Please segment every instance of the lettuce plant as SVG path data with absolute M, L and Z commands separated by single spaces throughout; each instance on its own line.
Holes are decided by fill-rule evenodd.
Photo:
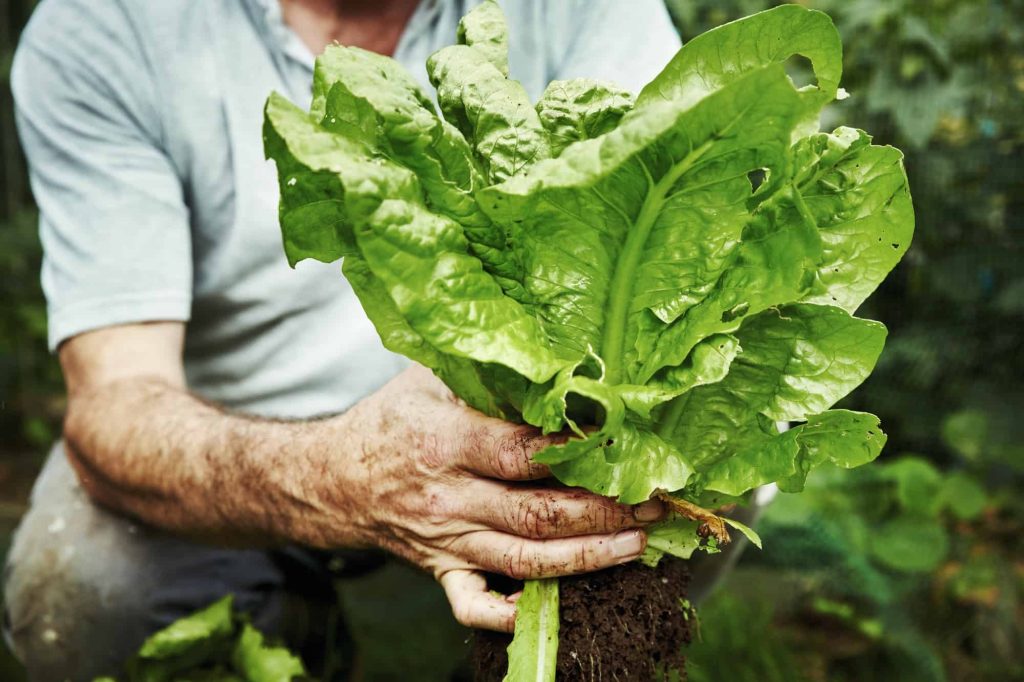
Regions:
M 247 616 L 236 614 L 233 608 L 233 595 L 228 595 L 209 605 L 176 621 L 148 637 L 135 654 L 125 662 L 119 677 L 97 677 L 94 682 L 167 682 L 174 680 L 185 680 L 227 682 L 278 682 L 282 680 L 307 679 L 305 668 L 299 658 L 285 648 L 268 643 L 264 635 L 249 622 Z
M 767 483 L 798 492 L 809 470 L 825 462 L 851 468 L 876 458 L 886 439 L 875 416 L 831 407 L 866 378 L 883 347 L 885 327 L 852 314 L 905 253 L 913 232 L 913 214 L 900 151 L 872 145 L 867 133 L 847 128 L 818 133 L 819 112 L 840 94 L 841 44 L 828 16 L 795 5 L 782 6 L 721 27 L 690 41 L 636 97 L 613 84 L 589 79 L 552 82 L 535 105 L 508 72 L 506 27 L 497 3 L 487 0 L 461 20 L 456 44 L 434 53 L 426 65 L 441 111 L 408 73 L 392 59 L 355 48 L 332 46 L 317 61 L 309 113 L 274 93 L 266 103 L 266 155 L 277 163 L 281 190 L 280 219 L 288 260 L 338 261 L 386 346 L 431 368 L 467 404 L 490 415 L 533 424 L 548 433 L 570 430 L 574 436 L 537 454 L 560 481 L 634 504 L 660 495 L 680 514 L 650 532 L 651 561 L 662 551 L 686 557 L 697 547 L 729 541 L 720 520 L 702 507 L 734 500 Z M 558 589 L 531 585 L 519 605 L 523 624 L 545 622 Z M 511 663 L 544 670 L 543 662 L 523 662 L 543 647 L 523 644 L 526 629 L 545 642 L 541 628 L 522 626 Z M 816 82 L 798 88 L 785 69 L 794 54 L 809 60 Z

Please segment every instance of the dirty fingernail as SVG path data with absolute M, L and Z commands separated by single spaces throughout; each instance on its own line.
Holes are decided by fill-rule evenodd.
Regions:
M 661 519 L 664 515 L 664 505 L 659 500 L 650 500 L 633 507 L 633 516 L 636 521 L 643 522 L 649 522 Z
M 628 531 L 621 531 L 614 536 L 611 543 L 614 556 L 619 559 L 631 559 L 637 556 L 643 551 L 645 538 L 641 530 L 630 530 Z

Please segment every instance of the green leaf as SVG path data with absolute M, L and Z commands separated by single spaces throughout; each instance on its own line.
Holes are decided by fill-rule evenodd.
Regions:
M 471 141 L 477 158 L 490 182 L 498 182 L 522 172 L 536 162 L 551 156 L 547 134 L 522 85 L 508 78 L 507 37 L 503 15 L 495 2 L 488 0 L 472 10 L 460 23 L 458 37 L 463 44 L 443 48 L 428 58 L 427 69 L 431 82 L 437 89 L 437 98 L 446 119 Z
M 558 579 L 526 580 L 522 595 L 516 603 L 516 618 L 514 639 L 508 648 L 509 667 L 504 682 L 550 682 L 554 680 L 557 657 L 559 619 Z
M 207 667 L 217 667 L 230 650 L 236 629 L 232 613 L 232 597 L 228 595 L 207 607 L 175 622 L 147 638 L 136 655 L 125 663 L 125 678 L 131 682 L 168 682 L 179 679 L 184 672 Z
M 744 174 L 758 168 L 783 164 L 798 96 L 779 67 L 770 67 L 741 79 L 687 111 L 670 105 L 652 107 L 603 136 L 571 145 L 560 157 L 536 164 L 528 173 L 476 193 L 482 208 L 493 220 L 517 236 L 525 272 L 523 281 L 530 307 L 556 343 L 580 355 L 592 347 L 605 363 L 608 383 L 643 383 L 661 367 L 682 362 L 690 349 L 642 374 L 637 349 L 653 345 L 651 339 L 712 289 L 718 277 L 730 266 L 748 215 L 749 184 Z
M 933 136 L 943 114 L 962 111 L 972 95 L 967 84 L 968 76 L 961 70 L 951 78 L 945 71 L 945 67 L 932 67 L 941 72 L 936 73 L 931 70 L 912 79 L 903 78 L 889 69 L 881 68 L 869 79 L 864 95 L 867 111 L 874 114 L 883 112 L 889 114 L 898 129 L 900 138 L 914 148 L 924 147 Z
M 877 287 L 909 248 L 914 228 L 914 215 L 901 153 L 894 148 L 869 145 L 871 139 L 865 132 L 840 127 L 832 134 L 819 134 L 801 140 L 795 147 L 796 184 L 809 214 L 821 232 L 824 255 L 818 265 L 816 281 L 804 301 L 840 306 L 852 313 Z
M 494 275 L 510 295 L 517 296 L 521 276 L 514 258 L 504 250 L 507 236 L 481 213 L 472 195 L 475 189 L 484 184 L 483 172 L 477 164 L 472 147 L 456 128 L 437 116 L 432 102 L 403 67 L 391 58 L 356 48 L 331 46 L 318 58 L 314 79 L 313 118 L 329 128 L 351 117 L 353 108 L 372 109 L 377 120 L 378 131 L 373 151 L 410 170 L 417 177 L 432 208 L 460 223 L 473 251 L 488 272 Z M 358 139 L 366 141 L 365 128 L 359 127 Z M 346 135 L 346 130 L 334 128 L 334 132 Z
M 741 350 L 738 338 L 730 335 L 714 335 L 697 344 L 686 360 L 682 364 L 669 368 L 644 385 L 623 384 L 618 393 L 628 408 L 645 419 L 649 418 L 653 409 L 696 387 L 716 383 L 725 378 L 733 362 Z
M 534 381 L 545 381 L 565 364 L 550 350 L 540 324 L 507 295 L 472 254 L 460 224 L 427 208 L 418 176 L 398 163 L 374 155 L 361 144 L 324 131 L 315 121 L 276 94 L 268 101 L 266 133 L 269 153 L 274 154 L 284 145 L 289 157 L 315 174 L 331 172 L 339 179 L 338 190 L 344 198 L 346 241 L 355 242 L 361 256 L 410 326 L 432 346 L 443 353 L 484 363 L 502 363 Z
M 650 418 L 652 409 L 697 386 L 710 384 L 722 380 L 740 349 L 736 337 L 719 335 L 707 339 L 696 347 L 687 362 L 673 368 L 661 378 L 646 385 L 625 384 L 614 386 L 604 382 L 604 367 L 599 357 L 591 352 L 585 360 L 566 367 L 552 380 L 545 384 L 531 386 L 524 401 L 523 416 L 528 423 L 541 427 L 547 433 L 559 431 L 567 424 L 578 436 L 585 436 L 576 419 L 585 418 L 587 424 L 599 426 L 599 434 L 586 442 L 599 443 L 618 433 L 625 417 L 625 407 L 645 420 Z M 578 400 L 570 409 L 570 394 L 589 401 L 602 409 L 583 410 Z M 573 452 L 583 452 L 583 443 L 575 440 L 570 446 Z M 570 458 L 560 454 L 557 461 L 565 461 Z
M 175 622 L 147 639 L 138 653 L 125 664 L 124 678 L 130 682 L 283 682 L 298 677 L 306 678 L 306 672 L 300 659 L 283 648 L 267 645 L 262 634 L 247 622 L 239 628 L 232 613 L 232 596 L 228 595 L 208 607 Z M 105 677 L 94 682 L 115 681 L 114 677 Z
M 762 395 L 757 406 L 761 414 L 773 420 L 799 420 L 830 407 L 860 384 L 874 367 L 884 345 L 887 329 L 880 323 L 853 317 L 837 307 L 794 304 L 769 310 L 748 320 L 737 333 L 743 352 L 737 359 L 730 382 L 746 382 Z
M 759 549 L 762 549 L 762 542 L 760 537 L 754 530 L 738 521 L 727 516 L 723 516 L 723 521 L 729 526 L 737 530 L 750 542 Z
M 484 0 L 463 17 L 458 24 L 456 39 L 459 44 L 466 45 L 480 52 L 504 76 L 508 77 L 508 35 L 505 17 L 496 0 Z
M 139 657 L 150 659 L 165 659 L 182 655 L 198 645 L 204 645 L 212 640 L 230 637 L 233 632 L 232 607 L 233 597 L 228 595 L 196 613 L 177 621 L 147 638 L 138 652 Z
M 542 385 L 534 384 L 528 390 L 523 406 L 523 416 L 526 421 L 539 427 L 546 433 L 558 432 L 567 424 L 581 438 L 585 434 L 578 423 L 568 415 L 570 395 L 592 402 L 603 410 L 600 424 L 602 432 L 615 433 L 620 428 L 625 415 L 624 405 L 616 389 L 603 381 L 603 366 L 596 355 L 591 354 L 582 361 L 565 367 L 553 380 Z M 589 417 L 588 424 L 598 424 L 597 410 L 587 411 Z M 577 416 L 584 411 L 577 408 Z M 589 372 L 593 378 L 582 372 Z
M 480 374 L 488 372 L 485 368 L 467 359 L 442 353 L 428 343 L 408 322 L 402 315 L 381 282 L 376 278 L 363 260 L 357 256 L 347 256 L 343 264 L 343 271 L 386 348 L 394 352 L 399 353 L 433 370 L 451 389 L 471 407 L 493 416 L 513 417 L 517 411 L 503 401 L 492 382 L 485 381 Z
M 314 79 L 314 96 L 311 115 L 317 123 L 330 132 L 362 143 L 372 156 L 386 155 L 390 161 L 411 171 L 433 206 L 450 217 L 480 229 L 487 226 L 471 196 L 473 189 L 482 182 L 480 171 L 474 164 L 471 147 L 461 134 L 437 115 L 432 102 L 402 66 L 390 58 L 357 48 L 331 46 L 318 58 Z M 339 122 L 352 118 L 352 110 L 372 111 L 376 122 L 376 134 L 369 137 L 367 124 L 360 124 L 354 138 L 350 128 L 339 127 Z
M 944 528 L 938 520 L 904 515 L 891 520 L 875 531 L 871 538 L 870 548 L 874 557 L 884 565 L 899 571 L 908 572 L 929 572 L 935 570 L 945 558 L 949 549 L 949 538 Z
M 794 304 L 768 310 L 745 321 L 736 334 L 743 351 L 731 364 L 728 375 L 717 383 L 696 388 L 670 403 L 658 419 L 658 433 L 666 438 L 700 470 L 744 451 L 756 456 L 760 444 L 770 440 L 777 434 L 772 420 L 801 420 L 827 409 L 863 381 L 875 364 L 884 342 L 885 328 L 878 323 L 855 318 L 838 308 L 805 304 Z M 795 454 L 795 442 L 785 446 Z
M 880 429 L 878 419 L 872 415 L 844 410 L 831 410 L 818 415 L 811 416 L 806 423 L 774 436 L 762 436 L 734 454 L 728 453 L 706 469 L 702 475 L 705 489 L 732 495 L 739 495 L 758 486 L 777 481 L 781 489 L 788 492 L 799 492 L 808 473 L 826 462 L 845 468 L 852 468 L 874 460 L 884 446 L 886 438 Z
M 801 209 L 798 199 L 787 190 L 760 206 L 757 212 L 743 230 L 742 239 L 720 277 L 712 283 L 705 297 L 656 339 L 652 348 L 641 342 L 642 354 L 647 357 L 639 377 L 651 376 L 663 367 L 677 365 L 701 339 L 711 334 L 735 331 L 745 319 L 771 307 L 798 299 L 808 290 L 815 267 L 821 256 L 820 234 Z
M 329 164 L 311 165 L 299 160 L 290 149 L 296 148 L 302 156 L 322 158 L 345 153 L 341 150 L 352 144 L 348 139 L 328 134 L 313 125 L 284 125 L 285 120 L 308 117 L 283 97 L 275 93 L 267 100 L 263 133 L 266 157 L 274 159 L 277 165 L 280 193 L 279 216 L 286 256 L 291 267 L 307 257 L 330 263 L 354 251 L 344 200 L 344 192 L 338 176 L 329 170 Z M 280 127 L 290 131 L 287 143 L 278 132 Z
M 827 14 L 795 5 L 784 5 L 721 26 L 705 33 L 686 44 L 653 81 L 643 88 L 637 99 L 637 108 L 652 106 L 659 101 L 670 101 L 689 107 L 749 73 L 771 64 L 781 64 L 795 54 L 811 60 L 818 86 L 806 95 L 819 107 L 835 98 L 842 70 L 842 53 L 839 35 Z
M 264 641 L 264 635 L 247 623 L 244 627 L 232 654 L 232 662 L 235 669 L 241 673 L 248 682 L 287 682 L 297 677 L 307 675 L 301 660 L 282 647 L 268 646 Z
M 582 487 L 597 493 L 616 498 L 624 504 L 635 504 L 649 499 L 657 489 L 673 491 L 683 488 L 693 472 L 691 464 L 681 452 L 644 426 L 627 419 L 616 432 L 602 432 L 583 440 L 571 440 L 566 444 L 547 447 L 535 456 L 536 461 L 547 464 L 558 479 L 567 485 Z
M 886 477 L 896 482 L 897 498 L 905 511 L 926 516 L 934 516 L 938 514 L 942 503 L 939 493 L 942 485 L 942 474 L 930 463 L 922 458 L 906 456 L 885 465 L 883 473 Z
M 695 551 L 701 550 L 710 554 L 717 553 L 721 550 L 716 546 L 713 539 L 709 542 L 698 534 L 699 522 L 688 519 L 675 517 L 652 525 L 646 529 L 647 539 L 647 547 L 643 561 L 649 565 L 656 565 L 662 555 L 667 554 L 683 559 L 690 559 Z
M 370 102 L 363 98 L 356 96 L 343 82 L 336 82 L 325 95 L 324 116 L 320 122 L 324 129 L 352 140 L 361 142 L 372 149 L 381 143 L 381 121 Z
M 384 284 L 401 313 L 415 330 L 442 352 L 482 362 L 503 364 L 533 381 L 544 382 L 565 364 L 550 348 L 541 326 L 514 300 L 504 295 L 499 285 L 468 252 L 468 245 L 457 223 L 430 211 L 423 203 L 411 196 L 407 199 L 387 198 L 368 216 L 356 234 L 360 249 L 370 268 Z
M 983 512 L 989 501 L 986 491 L 976 480 L 966 473 L 958 472 L 947 477 L 943 483 L 940 494 L 942 504 L 950 510 L 959 520 L 972 520 L 976 518 Z
M 548 133 L 552 156 L 558 156 L 571 143 L 598 137 L 616 128 L 622 118 L 633 106 L 633 95 L 611 83 L 585 78 L 576 79 L 552 81 L 545 90 L 536 106 L 541 123 Z
M 977 460 L 981 458 L 988 444 L 991 427 L 989 417 L 984 411 L 977 409 L 967 409 L 953 413 L 944 419 L 942 425 L 942 437 L 944 442 L 964 457 L 970 460 Z

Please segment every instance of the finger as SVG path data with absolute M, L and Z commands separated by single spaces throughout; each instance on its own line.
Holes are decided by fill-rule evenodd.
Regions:
M 638 527 L 664 518 L 667 513 L 662 502 L 654 500 L 638 505 L 623 505 L 610 498 L 578 489 L 560 489 L 513 487 L 490 481 L 479 481 L 472 491 L 479 503 L 471 512 L 471 520 L 510 534 L 526 538 L 541 539 L 612 533 L 625 529 Z
M 545 436 L 536 428 L 523 425 L 512 425 L 497 419 L 483 418 L 463 441 L 461 463 L 467 470 L 486 477 L 510 481 L 535 480 L 551 476 L 548 467 L 532 460 L 535 454 L 549 445 L 564 441 L 564 437 L 555 435 Z
M 495 595 L 488 590 L 485 578 L 479 572 L 461 569 L 456 569 L 445 573 L 440 580 L 452 608 L 453 613 L 457 621 L 467 627 L 512 633 L 514 629 L 515 613 L 514 602 L 505 597 Z
M 503 574 L 520 580 L 585 573 L 628 562 L 639 557 L 646 545 L 646 537 L 642 529 L 624 530 L 612 535 L 594 535 L 544 540 L 527 539 L 495 531 L 481 531 L 464 535 L 453 548 L 467 560 L 487 571 Z

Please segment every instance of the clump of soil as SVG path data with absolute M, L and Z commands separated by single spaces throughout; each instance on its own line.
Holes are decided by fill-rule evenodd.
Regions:
M 689 606 L 684 606 L 690 575 L 686 562 L 667 556 L 653 569 L 635 562 L 590 574 L 560 579 L 560 621 L 557 673 L 557 682 L 651 682 L 670 670 L 679 671 L 679 679 L 685 680 L 685 657 L 682 651 L 691 639 Z M 501 682 L 507 669 L 507 647 L 512 637 L 500 633 L 476 631 L 472 655 L 476 682 Z

